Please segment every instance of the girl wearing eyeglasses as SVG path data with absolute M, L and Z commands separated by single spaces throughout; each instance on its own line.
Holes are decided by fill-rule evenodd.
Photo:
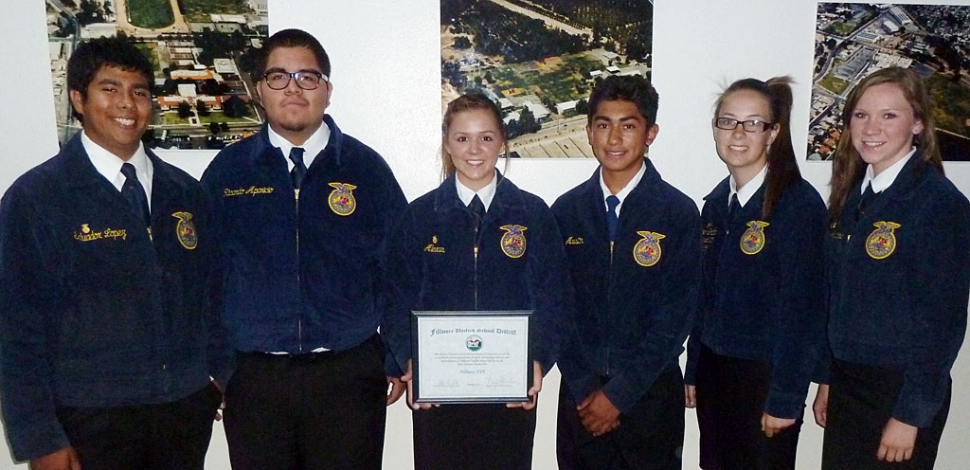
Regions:
M 825 323 L 823 245 L 826 211 L 820 195 L 800 176 L 789 129 L 792 93 L 787 76 L 764 81 L 748 78 L 734 82 L 717 98 L 712 126 L 717 155 L 726 164 L 729 174 L 706 196 L 702 213 L 703 257 L 703 291 L 701 308 L 688 345 L 685 393 L 686 407 L 696 408 L 700 433 L 701 468 L 725 470 L 793 469 L 806 395 L 816 361 Z
M 970 285 L 970 203 L 945 176 L 936 138 L 930 100 L 921 78 L 912 70 L 892 66 L 875 72 L 856 84 L 845 103 L 841 118 L 847 127 L 836 147 L 832 174 L 827 245 L 830 288 L 828 336 L 832 358 L 826 385 L 820 385 L 814 408 L 817 423 L 825 427 L 822 469 L 932 469 L 949 408 L 951 392 L 950 370 L 965 336 Z
M 543 375 L 553 366 L 570 299 L 562 241 L 553 213 L 540 198 L 520 189 L 495 169 L 501 154 L 508 154 L 504 125 L 497 105 L 482 94 L 464 94 L 449 104 L 443 119 L 442 167 L 445 180 L 438 188 L 411 202 L 397 226 L 389 246 L 387 264 L 393 305 L 387 313 L 384 329 L 392 354 L 408 381 L 412 375 L 410 321 L 411 311 L 531 311 L 529 341 L 534 381 L 528 391 L 529 403 L 412 405 L 415 469 L 422 470 L 458 468 L 466 461 L 481 469 L 532 469 L 533 438 L 536 424 L 536 406 Z M 457 339 L 486 357 L 497 339 L 495 335 L 476 337 L 455 333 Z M 478 380 L 485 385 L 503 377 L 486 377 Z M 478 370 L 461 371 L 475 375 Z

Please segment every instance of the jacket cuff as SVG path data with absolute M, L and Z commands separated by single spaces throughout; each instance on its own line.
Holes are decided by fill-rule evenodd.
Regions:
M 14 460 L 19 461 L 27 461 L 44 456 L 69 446 L 70 443 L 59 422 L 45 423 L 41 426 L 32 427 L 19 433 L 9 433 L 8 436 Z
M 387 353 L 385 359 L 385 375 L 388 377 L 400 378 L 404 375 L 403 368 L 396 360 L 392 353 Z
M 233 356 L 220 364 L 210 364 L 210 377 L 215 380 L 225 389 L 235 372 L 236 368 L 235 357 Z
M 931 426 L 934 418 L 939 411 L 941 403 L 935 401 L 931 401 L 919 399 L 911 400 L 898 400 L 893 412 L 893 418 L 904 423 L 921 428 L 927 428 Z
M 684 381 L 685 385 L 696 385 L 697 362 L 695 359 L 694 361 L 688 360 L 686 366 L 684 370 Z
M 770 391 L 765 405 L 764 412 L 774 417 L 782 419 L 798 419 L 803 417 L 807 390 L 805 394 L 790 393 L 774 391 Z
M 637 393 L 628 381 L 623 377 L 613 377 L 603 388 L 603 392 L 615 407 L 622 413 L 627 413 L 640 399 L 643 393 Z
M 576 405 L 578 405 L 599 387 L 600 383 L 593 375 L 584 375 L 586 376 L 571 380 L 566 380 L 569 392 Z

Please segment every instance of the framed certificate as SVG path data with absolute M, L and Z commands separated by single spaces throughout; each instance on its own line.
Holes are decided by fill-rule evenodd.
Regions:
M 505 403 L 530 401 L 528 394 L 533 378 L 533 369 L 529 346 L 530 311 L 414 311 L 412 317 L 412 345 L 413 399 L 414 403 Z

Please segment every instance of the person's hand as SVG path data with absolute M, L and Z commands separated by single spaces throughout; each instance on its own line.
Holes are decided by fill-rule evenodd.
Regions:
M 685 408 L 696 408 L 696 385 L 690 385 L 684 384 L 685 396 Z
M 595 437 L 601 436 L 616 429 L 619 425 L 619 418 L 620 412 L 612 403 L 600 389 L 592 393 L 585 399 L 581 402 L 577 408 L 581 423 L 585 429 Z
M 761 419 L 761 428 L 766 437 L 770 438 L 796 423 L 796 419 L 790 419 L 776 418 L 764 412 Z
M 522 408 L 526 410 L 533 410 L 537 405 L 538 395 L 542 388 L 542 383 L 543 379 L 542 370 L 540 363 L 534 360 L 534 378 L 532 387 L 530 387 L 527 393 L 533 399 L 529 402 L 509 403 L 505 406 L 509 408 Z
M 813 404 L 813 410 L 816 423 L 822 428 L 826 428 L 827 418 L 827 409 L 829 394 L 829 384 L 819 384 Z
M 69 446 L 41 457 L 30 460 L 29 467 L 32 470 L 83 470 L 78 455 L 73 447 Z
M 890 418 L 884 428 L 877 453 L 878 460 L 889 462 L 901 462 L 911 459 L 918 431 L 917 427 L 899 421 L 894 418 Z
M 408 405 L 415 410 L 426 410 L 440 405 L 436 404 L 431 404 L 427 403 L 415 404 L 413 401 L 413 386 L 412 363 L 410 359 L 408 361 L 407 371 L 404 376 L 402 376 L 400 380 L 406 384 Z
M 400 399 L 400 398 L 406 391 L 409 382 L 405 382 L 402 378 L 387 376 L 386 378 L 389 385 L 389 388 L 386 405 L 389 406 L 393 404 Z

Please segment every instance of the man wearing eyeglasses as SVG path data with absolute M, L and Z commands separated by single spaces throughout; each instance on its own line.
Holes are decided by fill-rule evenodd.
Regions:
M 214 200 L 224 263 L 222 290 L 215 302 L 221 309 L 237 350 L 238 372 L 226 389 L 225 426 L 233 469 L 376 469 L 381 467 L 386 408 L 404 393 L 399 370 L 384 372 L 385 350 L 377 332 L 382 316 L 378 303 L 383 281 L 379 260 L 391 225 L 407 202 L 385 161 L 370 148 L 342 132 L 325 112 L 332 92 L 330 60 L 317 39 L 303 31 L 289 28 L 270 36 L 256 55 L 253 80 L 268 123 L 259 133 L 221 151 L 201 179 Z

